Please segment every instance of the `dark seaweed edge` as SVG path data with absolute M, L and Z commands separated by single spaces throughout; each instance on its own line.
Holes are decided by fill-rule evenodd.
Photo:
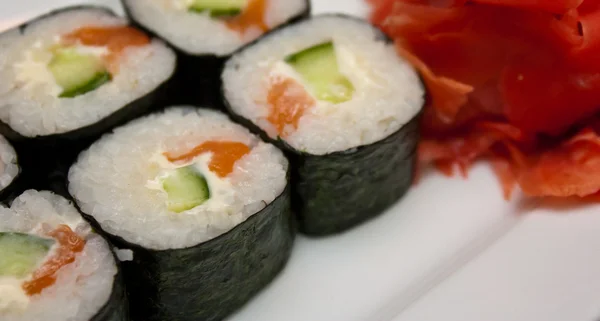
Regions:
M 315 156 L 296 156 L 295 163 L 299 169 L 295 176 L 296 193 L 294 203 L 298 211 L 300 230 L 305 234 L 313 236 L 324 236 L 344 232 L 381 215 L 388 209 L 402 199 L 411 186 L 415 175 L 417 146 L 419 137 L 419 123 L 421 114 L 417 114 L 397 131 L 386 138 L 346 153 L 329 154 L 326 158 Z M 315 190 L 328 190 L 326 199 L 318 193 L 313 194 Z M 360 191 L 369 191 L 358 198 Z M 351 169 L 343 164 L 351 164 Z M 380 174 L 385 172 L 384 179 Z M 374 181 L 372 177 L 380 177 Z M 323 189 L 323 185 L 331 189 Z
M 149 96 L 154 96 L 167 90 L 170 86 L 170 82 L 172 75 L 165 80 L 151 91 L 143 95 L 128 103 L 119 109 L 96 122 L 89 125 L 72 130 L 67 132 L 48 135 L 36 136 L 25 136 L 17 132 L 4 122 L 0 121 L 0 133 L 12 141 L 17 143 L 33 140 L 39 140 L 51 142 L 58 140 L 68 140 L 77 141 L 90 136 L 94 137 L 108 131 L 113 128 L 120 126 L 132 119 L 141 116 L 150 110 L 138 111 L 139 105 L 143 100 L 153 101 Z M 154 104 L 150 104 L 145 109 L 151 109 Z
M 9 203 L 20 194 L 21 191 L 24 191 L 23 187 L 24 183 L 24 177 L 21 166 L 19 166 L 19 172 L 11 182 L 10 184 L 0 191 L 0 202 L 7 204 Z
M 68 6 L 51 10 L 36 16 L 25 22 L 15 27 L 13 27 L 1 33 L 0 34 L 1 37 L 3 33 L 11 32 L 17 28 L 22 35 L 29 26 L 34 24 L 45 19 L 61 13 L 72 11 L 83 10 L 92 10 L 103 11 L 103 12 L 116 17 L 120 17 L 111 9 L 107 7 L 98 5 L 72 5 Z
M 148 92 L 134 99 L 112 113 L 105 116 L 97 122 L 65 132 L 57 133 L 48 135 L 26 136 L 14 130 L 6 123 L 0 120 L 0 133 L 13 143 L 13 144 L 34 139 L 41 139 L 50 142 L 61 139 L 74 141 L 79 140 L 83 137 L 97 136 L 91 133 L 105 132 L 107 127 L 112 128 L 125 123 L 129 118 L 139 116 L 147 111 L 138 112 L 137 108 L 141 101 L 146 99 L 151 100 L 148 96 L 154 96 L 158 93 L 164 91 L 168 91 L 177 68 L 177 56 L 175 66 L 171 74 L 155 87 Z M 31 26 L 43 20 L 62 13 L 81 10 L 91 10 L 100 11 L 111 16 L 121 18 L 131 26 L 136 27 L 125 18 L 118 15 L 108 7 L 96 5 L 75 5 L 53 10 L 33 18 L 29 21 L 0 33 L 0 37 L 5 33 L 11 32 L 16 29 L 22 34 Z M 150 34 L 152 40 L 159 40 L 168 48 L 172 50 L 162 39 L 154 37 Z M 147 110 L 156 104 L 148 104 Z
M 226 59 L 239 50 L 239 48 L 230 53 L 223 55 L 217 55 L 209 53 L 195 53 L 186 51 L 176 46 L 171 42 L 169 40 L 162 37 L 145 25 L 140 23 L 132 13 L 128 4 L 128 0 L 119 0 L 124 9 L 126 16 L 134 25 L 157 38 L 161 39 L 175 50 L 185 55 L 198 57 L 211 56 L 217 58 Z M 261 39 L 266 35 L 285 26 L 296 23 L 310 17 L 312 10 L 312 5 L 310 0 L 305 0 L 306 7 L 305 10 L 299 12 L 263 34 L 261 36 L 249 43 L 240 47 L 242 48 Z

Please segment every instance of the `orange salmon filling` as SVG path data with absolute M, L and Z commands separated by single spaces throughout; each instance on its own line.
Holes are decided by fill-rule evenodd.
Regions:
M 247 145 L 239 142 L 219 141 L 207 141 L 197 146 L 187 153 L 180 155 L 173 155 L 170 153 L 164 153 L 165 156 L 170 162 L 189 161 L 203 153 L 212 152 L 212 157 L 209 164 L 209 169 L 221 177 L 225 177 L 232 172 L 235 162 L 251 151 Z
M 144 46 L 150 43 L 150 38 L 142 32 L 134 28 L 126 26 L 117 26 L 113 27 L 82 27 L 62 37 L 65 44 L 74 44 L 78 43 L 89 46 L 104 46 L 108 48 L 109 54 L 105 58 L 111 72 L 115 72 L 118 70 L 117 66 L 118 60 L 123 50 L 131 46 Z
M 239 33 L 245 33 L 249 29 L 253 27 L 257 27 L 263 32 L 268 31 L 268 27 L 265 21 L 265 17 L 267 6 L 268 5 L 267 0 L 249 0 L 248 4 L 245 10 L 239 15 L 235 17 L 228 19 L 226 23 L 229 28 L 238 32 Z
M 58 241 L 59 247 L 51 258 L 47 260 L 44 264 L 33 273 L 32 280 L 25 282 L 22 286 L 28 296 L 32 296 L 41 293 L 43 289 L 53 285 L 56 280 L 56 274 L 59 269 L 75 261 L 76 254 L 82 251 L 85 246 L 85 240 L 71 230 L 69 226 L 65 225 L 61 225 L 56 229 L 47 234 Z
M 304 114 L 308 110 L 314 106 L 316 102 L 301 84 L 292 79 L 278 79 L 273 81 L 269 90 L 267 100 L 271 108 L 269 115 L 267 119 L 270 123 L 274 125 L 280 136 L 284 137 L 290 134 L 288 126 L 291 126 L 297 130 L 299 120 Z

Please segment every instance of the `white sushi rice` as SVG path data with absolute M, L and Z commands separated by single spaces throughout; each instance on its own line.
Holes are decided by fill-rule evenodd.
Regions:
M 4 189 L 11 184 L 16 177 L 20 173 L 20 168 L 18 164 L 17 155 L 13 147 L 4 137 L 0 135 L 0 191 Z
M 123 0 L 133 18 L 144 26 L 172 44 L 179 49 L 190 54 L 213 54 L 221 56 L 229 54 L 262 34 L 261 30 L 257 28 L 251 28 L 245 34 L 241 35 L 236 31 L 229 29 L 222 20 L 212 18 L 207 14 L 200 14 L 187 11 L 190 0 Z M 265 0 L 268 2 L 264 20 L 266 24 L 270 29 L 284 23 L 307 9 L 308 1 L 304 0 Z
M 378 141 L 397 131 L 419 113 L 424 103 L 424 89 L 417 73 L 408 63 L 399 58 L 392 44 L 381 39 L 381 33 L 363 21 L 337 16 L 320 16 L 266 36 L 256 44 L 244 50 L 228 61 L 222 76 L 225 95 L 235 113 L 255 123 L 274 138 L 278 135 L 274 126 L 266 120 L 272 107 L 267 100 L 271 78 L 288 72 L 281 67 L 285 57 L 321 43 L 332 41 L 335 47 L 340 73 L 347 77 L 356 89 L 351 100 L 336 104 L 320 100 L 300 118 L 297 130 L 283 138 L 287 143 L 297 150 L 319 155 L 346 150 Z
M 84 250 L 78 253 L 74 262 L 65 266 L 58 271 L 56 282 L 38 294 L 31 297 L 26 296 L 21 287 L 22 280 L 15 280 L 8 277 L 0 277 L 0 321 L 46 321 L 50 320 L 89 321 L 109 299 L 117 269 L 115 261 L 107 243 L 99 236 L 91 231 L 90 226 L 84 221 L 71 203 L 65 199 L 50 192 L 28 190 L 16 199 L 10 208 L 0 207 L 0 232 L 17 232 L 45 236 L 44 230 L 51 231 L 61 225 L 67 225 L 87 241 Z
M 287 161 L 281 152 L 272 145 L 264 143 L 246 129 L 232 122 L 223 114 L 213 111 L 179 107 L 169 109 L 164 113 L 152 115 L 139 119 L 105 136 L 80 155 L 79 159 L 71 168 L 69 174 L 69 190 L 82 210 L 96 219 L 105 231 L 146 248 L 161 250 L 190 247 L 214 238 L 230 230 L 259 211 L 281 194 L 286 185 Z M 232 173 L 220 181 L 217 189 L 208 177 L 207 180 L 211 193 L 209 201 L 181 213 L 171 212 L 167 206 L 167 193 L 154 187 L 152 183 L 164 168 L 161 159 L 164 152 L 183 154 L 206 141 L 224 141 L 241 142 L 250 147 L 251 151 L 236 162 Z M 208 154 L 202 154 L 197 158 L 201 160 Z
M 96 123 L 131 102 L 149 93 L 169 78 L 174 71 L 176 60 L 174 52 L 157 39 L 145 46 L 127 48 L 119 61 L 119 72 L 113 76 L 112 80 L 93 91 L 73 98 L 57 98 L 57 85 L 47 68 L 47 64 L 52 58 L 49 47 L 56 44 L 60 37 L 82 27 L 91 26 L 119 26 L 127 24 L 125 19 L 113 16 L 102 10 L 87 8 L 62 12 L 33 23 L 21 33 L 17 27 L 0 34 L 0 102 L 0 119 L 20 134 L 29 137 L 57 134 L 70 131 Z

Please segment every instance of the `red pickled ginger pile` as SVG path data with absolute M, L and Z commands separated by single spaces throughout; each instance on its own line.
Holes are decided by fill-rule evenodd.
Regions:
M 428 102 L 422 120 L 422 140 L 419 147 L 420 166 L 432 164 L 450 176 L 458 168 L 465 176 L 470 164 L 479 159 L 489 159 L 502 183 L 507 199 L 517 184 L 528 196 L 582 197 L 599 194 L 600 187 L 600 0 L 367 0 L 373 6 L 371 20 L 395 39 L 399 54 L 410 61 L 421 73 L 428 91 Z

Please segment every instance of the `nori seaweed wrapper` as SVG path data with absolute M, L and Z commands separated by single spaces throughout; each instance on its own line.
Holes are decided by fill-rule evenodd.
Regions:
M 113 280 L 113 285 L 109 299 L 89 321 L 129 321 L 129 307 L 125 287 L 123 283 L 123 275 L 119 266 L 118 265 L 119 271 Z M 119 259 L 114 255 L 115 264 L 119 265 Z
M 204 106 L 224 110 L 223 101 L 220 95 L 222 84 L 220 76 L 226 61 L 231 55 L 195 54 L 182 50 L 170 42 L 153 31 L 147 26 L 138 21 L 131 12 L 126 0 L 121 0 L 127 16 L 136 27 L 162 40 L 170 45 L 173 50 L 177 53 L 178 63 L 175 74 L 176 84 L 171 94 L 173 98 L 172 105 L 189 105 Z M 310 1 L 306 0 L 307 5 L 305 10 L 298 13 L 289 20 L 274 28 L 274 30 L 306 18 L 310 16 L 311 8 Z
M 0 202 L 5 204 L 9 204 L 24 191 L 28 189 L 29 184 L 27 184 L 25 179 L 26 175 L 25 176 L 20 167 L 19 173 L 13 180 L 9 185 L 0 191 Z
M 376 143 L 341 152 L 320 156 L 298 153 L 294 154 L 292 164 L 295 171 L 294 185 L 295 189 L 295 208 L 298 214 L 300 228 L 304 233 L 312 235 L 325 235 L 344 231 L 379 215 L 401 198 L 411 186 L 415 169 L 416 151 L 418 136 L 418 118 L 417 116 L 395 133 Z
M 282 140 L 273 140 L 257 126 L 248 120 L 238 115 L 232 115 L 236 120 L 283 150 L 288 157 L 292 171 L 292 202 L 294 211 L 297 217 L 300 231 L 308 235 L 321 236 L 343 232 L 364 222 L 382 213 L 402 197 L 411 186 L 414 176 L 416 160 L 416 152 L 419 135 L 419 114 L 393 134 L 375 143 L 325 155 L 313 155 L 296 150 Z
M 417 145 L 419 137 L 419 113 L 394 133 L 374 143 L 324 155 L 314 155 L 295 149 L 280 138 L 275 139 L 269 136 L 263 129 L 234 111 L 222 89 L 225 107 L 234 120 L 243 125 L 262 138 L 283 150 L 290 161 L 292 172 L 292 205 L 297 218 L 300 231 L 308 235 L 323 236 L 343 232 L 356 226 L 382 213 L 401 198 L 411 186 L 414 177 Z M 324 14 L 317 17 L 333 16 L 362 21 L 367 25 L 373 26 L 362 19 L 342 14 Z M 377 28 L 379 39 L 392 43 L 391 39 Z M 238 54 L 251 47 L 253 43 L 238 50 Z
M 204 321 L 221 320 L 241 307 L 272 281 L 285 266 L 290 255 L 295 235 L 294 221 L 291 214 L 289 185 L 275 200 L 228 232 L 218 237 L 195 246 L 181 249 L 159 250 L 148 249 L 126 241 L 118 236 L 104 233 L 117 247 L 134 251 L 133 260 L 121 262 L 123 269 L 130 305 L 131 319 L 139 321 Z M 100 226 L 94 218 L 84 213 L 85 217 L 100 231 Z
M 145 95 L 141 96 L 97 122 L 68 132 L 41 136 L 30 137 L 22 135 L 0 120 L 0 132 L 13 146 L 19 156 L 19 164 L 24 175 L 21 179 L 25 182 L 26 188 L 43 189 L 51 189 L 52 183 L 56 180 L 65 180 L 68 169 L 79 153 L 106 132 L 131 120 L 159 109 L 169 104 L 170 100 L 169 95 L 174 85 L 174 73 L 169 78 Z M 98 6 L 87 6 L 71 6 L 49 12 L 17 27 L 23 33 L 33 23 L 66 11 L 85 10 L 98 10 L 110 15 L 117 16 L 114 12 L 107 8 Z

